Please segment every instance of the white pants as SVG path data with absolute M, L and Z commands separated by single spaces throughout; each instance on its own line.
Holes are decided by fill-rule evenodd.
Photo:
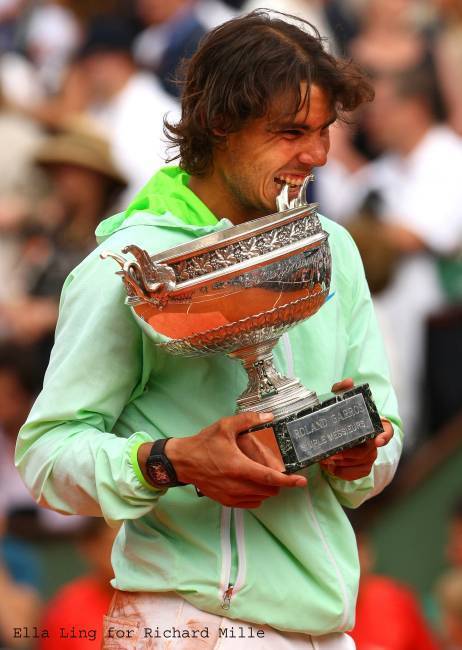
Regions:
M 116 591 L 108 613 L 104 620 L 103 641 L 102 650 L 355 650 L 355 645 L 351 637 L 342 633 L 313 638 L 306 634 L 281 632 L 266 625 L 253 625 L 249 623 L 218 616 L 199 610 L 180 597 L 172 593 L 149 593 Z

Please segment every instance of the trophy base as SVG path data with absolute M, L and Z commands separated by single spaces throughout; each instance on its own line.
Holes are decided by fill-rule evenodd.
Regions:
M 311 406 L 284 416 L 276 416 L 275 420 L 265 427 L 250 431 L 266 446 L 269 447 L 281 464 L 280 469 L 287 473 L 293 473 L 341 451 L 355 446 L 375 437 L 384 430 L 368 384 L 363 384 L 340 393 L 333 394 Z

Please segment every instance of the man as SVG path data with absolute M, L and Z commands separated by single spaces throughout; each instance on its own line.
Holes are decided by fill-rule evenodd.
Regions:
M 180 88 L 175 79 L 175 72 L 180 62 L 185 58 L 189 58 L 196 50 L 201 38 L 205 35 L 208 30 L 233 17 L 233 10 L 219 0 L 171 0 L 167 3 L 163 0 L 136 0 L 135 5 L 137 15 L 144 27 L 134 42 L 134 50 L 135 58 L 140 66 L 151 71 L 158 76 L 164 89 L 175 98 L 179 96 Z
M 102 126 L 111 144 L 111 151 L 116 164 L 127 179 L 129 185 L 126 195 L 131 199 L 140 186 L 146 182 L 152 172 L 153 167 L 163 163 L 165 156 L 165 145 L 163 141 L 163 116 L 166 112 L 176 117 L 179 105 L 162 88 L 155 76 L 141 70 L 133 59 L 132 48 L 133 36 L 131 27 L 118 19 L 105 16 L 94 19 L 91 24 L 85 41 L 79 53 L 79 68 L 83 74 L 88 93 L 88 102 L 84 110 Z
M 408 585 L 388 576 L 375 572 L 375 556 L 373 540 L 366 528 L 359 525 L 356 529 L 361 575 L 356 611 L 356 622 L 351 634 L 356 644 L 357 650 L 371 650 L 375 648 L 386 650 L 407 650 L 411 648 L 422 650 L 438 650 L 439 646 L 426 619 L 418 598 Z
M 383 488 L 394 474 L 401 447 L 400 423 L 362 269 L 355 246 L 342 228 L 323 218 L 323 227 L 329 232 L 333 258 L 332 299 L 312 319 L 294 328 L 276 350 L 277 365 L 320 393 L 327 392 L 335 381 L 349 375 L 357 381 L 369 380 L 386 429 L 375 441 L 334 457 L 299 474 L 288 476 L 268 466 L 248 436 L 238 437 L 241 432 L 271 418 L 271 414 L 235 414 L 235 401 L 247 382 L 242 364 L 223 355 L 193 359 L 170 357 L 154 345 L 161 335 L 140 326 L 124 303 L 124 289 L 110 264 L 99 259 L 100 247 L 66 280 L 56 341 L 43 392 L 22 431 L 16 457 L 21 473 L 40 503 L 63 511 L 102 515 L 110 522 L 124 521 L 113 550 L 116 595 L 106 620 L 105 643 L 124 637 L 127 648 L 176 647 L 265 648 L 351 648 L 352 641 L 344 632 L 352 627 L 358 578 L 355 538 L 341 505 L 356 506 Z M 329 128 L 341 110 L 350 110 L 372 93 L 359 73 L 325 53 L 317 36 L 264 12 L 233 20 L 210 32 L 189 64 L 182 99 L 182 121 L 169 127 L 171 139 L 179 148 L 181 166 L 161 169 L 125 213 L 104 221 L 97 230 L 105 249 L 116 251 L 131 242 L 153 253 L 230 224 L 223 217 L 236 224 L 274 211 L 278 193 L 285 181 L 297 188 L 314 167 L 325 163 L 329 145 Z M 155 439 L 169 439 L 163 448 L 164 464 L 172 476 L 168 490 L 148 477 L 147 462 Z M 336 389 L 351 385 L 349 378 L 336 384 Z M 195 487 L 207 497 L 198 498 Z
M 41 628 L 48 630 L 49 635 L 38 639 L 38 650 L 62 650 L 63 646 L 70 650 L 92 650 L 98 645 L 94 642 L 102 635 L 103 618 L 109 606 L 113 594 L 110 583 L 113 573 L 110 557 L 112 547 L 117 530 L 107 526 L 102 518 L 90 518 L 75 537 L 77 550 L 88 567 L 88 572 L 63 585 L 47 604 L 40 623 Z
M 66 276 L 93 248 L 92 231 L 103 213 L 109 214 L 122 190 L 126 188 L 126 181 L 113 162 L 109 143 L 90 120 L 76 116 L 63 125 L 60 132 L 49 136 L 35 152 L 35 164 L 44 170 L 49 179 L 49 192 L 41 202 L 36 201 L 30 225 L 25 221 L 17 237 L 23 237 L 22 250 L 18 251 L 15 272 L 24 278 L 24 286 L 22 294 L 18 292 L 0 305 L 0 320 L 6 336 L 20 343 L 38 343 L 43 350 L 44 364 L 47 364 L 57 318 L 59 295 Z

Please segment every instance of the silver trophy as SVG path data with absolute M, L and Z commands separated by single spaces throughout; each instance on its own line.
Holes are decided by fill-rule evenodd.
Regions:
M 284 186 L 277 200 L 278 212 L 264 217 L 201 237 L 153 256 L 134 245 L 126 246 L 121 253 L 133 255 L 130 259 L 112 252 L 101 253 L 103 258 L 111 257 L 117 261 L 127 293 L 126 303 L 157 332 L 168 338 L 158 346 L 173 354 L 189 357 L 225 353 L 241 360 L 248 374 L 248 387 L 237 400 L 237 411 L 264 411 L 274 413 L 274 421 L 253 433 L 277 455 L 284 471 L 291 473 L 344 449 L 359 444 L 384 431 L 367 383 L 321 400 L 296 379 L 283 376 L 274 368 L 272 351 L 282 334 L 293 326 L 315 314 L 328 299 L 331 274 L 331 258 L 327 234 L 322 228 L 317 213 L 317 204 L 308 204 L 306 197 L 310 176 L 304 180 L 296 199 L 289 200 L 289 185 Z

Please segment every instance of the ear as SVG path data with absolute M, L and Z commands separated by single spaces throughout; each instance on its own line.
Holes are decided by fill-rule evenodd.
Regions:
M 214 146 L 216 150 L 225 150 L 228 144 L 228 133 L 222 128 L 218 127 L 216 128 L 212 128 L 211 130 L 215 140 L 213 147 Z
M 218 137 L 221 138 L 226 138 L 228 134 L 227 133 L 224 129 L 217 127 L 218 128 L 213 128 L 212 131 L 213 135 Z

